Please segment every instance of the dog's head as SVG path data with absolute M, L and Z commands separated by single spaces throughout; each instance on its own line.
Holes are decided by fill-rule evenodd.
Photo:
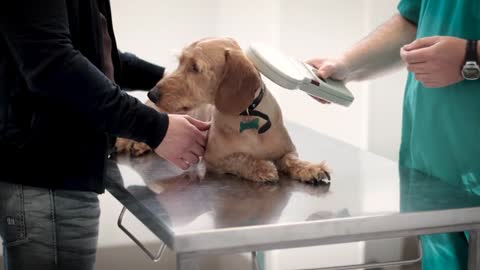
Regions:
M 228 114 L 238 114 L 247 108 L 254 98 L 256 90 L 261 87 L 261 78 L 254 66 L 245 56 L 237 42 L 230 38 L 212 39 L 199 40 L 184 49 L 179 59 L 179 64 L 176 70 L 159 81 L 155 87 L 148 94 L 150 100 L 165 111 L 173 113 L 182 113 L 194 109 L 203 104 L 214 104 L 219 111 Z

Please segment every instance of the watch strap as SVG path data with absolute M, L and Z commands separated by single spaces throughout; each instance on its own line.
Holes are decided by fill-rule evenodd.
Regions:
M 467 49 L 466 58 L 466 62 L 477 62 L 477 40 L 468 40 L 467 43 Z

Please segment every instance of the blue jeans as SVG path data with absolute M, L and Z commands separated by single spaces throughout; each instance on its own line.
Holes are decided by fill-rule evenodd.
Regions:
M 97 193 L 73 191 L 53 190 L 0 182 L 0 235 L 3 240 L 4 264 L 5 270 L 46 269 L 93 270 L 95 265 L 100 211 Z

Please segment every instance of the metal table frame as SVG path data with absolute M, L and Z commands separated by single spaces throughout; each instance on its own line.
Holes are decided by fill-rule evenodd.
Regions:
M 288 248 L 352 242 L 413 236 L 418 236 L 430 234 L 469 231 L 470 233 L 468 270 L 475 270 L 480 269 L 480 241 L 479 237 L 480 225 L 463 225 L 459 223 L 458 225 L 447 226 L 434 228 L 421 228 L 417 229 L 392 232 L 382 232 L 374 235 L 368 234 L 352 237 L 346 237 L 340 241 L 336 241 L 326 240 L 317 242 L 313 239 L 306 240 L 292 244 L 277 244 L 264 246 L 262 250 L 269 250 L 283 248 Z M 247 247 L 243 248 L 233 248 L 227 249 L 207 250 L 199 252 L 177 252 L 177 270 L 189 270 L 196 269 L 196 260 L 199 256 L 215 254 L 217 255 L 244 252 L 251 252 L 252 258 L 252 270 L 260 270 L 257 258 L 257 250 L 253 251 Z M 365 269 L 406 265 L 419 262 L 423 257 L 423 251 L 421 245 L 420 238 L 418 242 L 419 253 L 417 258 L 412 260 L 386 262 L 370 264 L 350 265 L 332 267 L 309 269 L 303 270 L 336 270 Z M 118 219 L 117 223 L 120 229 L 130 237 L 145 253 L 152 261 L 156 262 L 160 261 L 167 245 L 163 241 L 160 245 L 159 251 L 155 254 L 148 250 L 128 229 L 123 226 L 122 221 L 127 208 L 123 207 Z M 473 208 L 469 209 L 464 209 L 463 214 L 470 215 L 478 212 L 478 209 Z
M 156 254 L 148 250 L 121 224 L 126 208 L 171 249 L 177 253 L 177 270 L 195 269 L 195 261 L 200 256 L 211 254 L 251 253 L 254 259 L 252 267 L 256 267 L 256 252 L 261 251 L 385 239 L 411 237 L 441 233 L 470 231 L 468 270 L 480 270 L 480 198 L 474 195 L 467 204 L 463 204 L 465 194 L 461 191 L 454 196 L 448 185 L 438 192 L 442 199 L 446 197 L 455 198 L 445 204 L 431 208 L 423 208 L 397 212 L 393 214 L 375 213 L 356 213 L 352 216 L 311 220 L 286 221 L 269 223 L 261 219 L 259 224 L 250 225 L 231 223 L 210 229 L 210 227 L 195 227 L 193 231 L 183 229 L 177 230 L 163 220 L 163 216 L 158 216 L 144 204 L 143 198 L 138 198 L 126 189 L 125 184 L 116 178 L 129 177 L 120 173 L 117 166 L 117 172 L 107 176 L 106 180 L 110 183 L 108 189 L 125 207 L 120 214 L 118 225 L 130 238 L 142 248 L 152 260 L 159 260 L 165 248 L 164 244 Z M 358 149 L 299 126 L 290 124 L 292 140 L 305 142 L 298 146 L 298 152 L 309 160 L 316 161 L 319 152 L 329 153 L 329 161 L 336 161 L 337 165 L 343 163 L 361 166 L 357 168 L 346 168 L 332 180 L 337 186 L 337 199 L 348 201 L 353 193 L 344 192 L 351 189 L 350 181 L 354 179 L 366 184 L 365 189 L 370 189 L 371 185 L 381 184 L 391 177 L 398 177 L 398 164 Z M 158 177 L 158 173 L 168 171 L 163 168 L 153 172 L 151 167 L 147 169 L 144 161 L 136 161 L 139 170 L 145 172 L 141 180 L 136 179 L 127 185 L 137 185 L 141 181 L 155 181 Z M 229 182 L 222 176 L 222 188 L 234 188 L 236 182 Z M 398 189 L 399 180 L 395 178 L 388 188 Z M 353 269 L 352 266 L 343 266 L 329 269 Z M 425 184 L 427 194 L 431 183 L 427 178 Z M 399 262 L 388 262 L 374 267 L 391 265 Z M 307 144 L 312 137 L 316 137 L 315 144 Z M 417 175 L 413 174 L 412 179 L 416 180 Z M 368 265 L 354 266 L 366 268 Z M 211 186 L 216 191 L 218 186 Z M 435 197 L 431 198 L 436 205 Z M 416 192 L 410 192 L 414 197 Z
M 417 244 L 419 253 L 417 258 L 410 260 L 405 260 L 386 262 L 365 264 L 349 265 L 331 267 L 327 267 L 311 269 L 303 269 L 306 270 L 340 270 L 365 269 L 400 266 L 413 264 L 421 261 L 423 257 L 423 251 L 420 240 L 417 236 Z M 154 262 L 158 262 L 161 260 L 167 245 L 162 242 L 158 251 L 154 254 L 143 245 L 122 223 L 124 215 L 127 209 L 123 207 L 118 219 L 117 224 L 120 229 L 133 241 L 134 241 L 141 250 Z M 195 258 L 202 255 L 198 254 L 194 255 L 188 254 L 184 255 L 179 253 L 177 256 L 177 269 L 194 269 L 195 265 Z M 258 262 L 257 251 L 251 251 L 252 266 L 252 270 L 262 270 Z

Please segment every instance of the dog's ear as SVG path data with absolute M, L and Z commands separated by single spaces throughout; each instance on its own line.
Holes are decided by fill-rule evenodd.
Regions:
M 259 74 L 252 63 L 249 61 L 241 50 L 235 50 L 227 49 L 225 52 L 225 62 L 223 75 L 216 93 L 215 100 L 215 106 L 220 112 L 232 115 L 236 115 L 239 114 L 247 108 L 253 100 L 256 92 L 261 87 L 261 79 Z

